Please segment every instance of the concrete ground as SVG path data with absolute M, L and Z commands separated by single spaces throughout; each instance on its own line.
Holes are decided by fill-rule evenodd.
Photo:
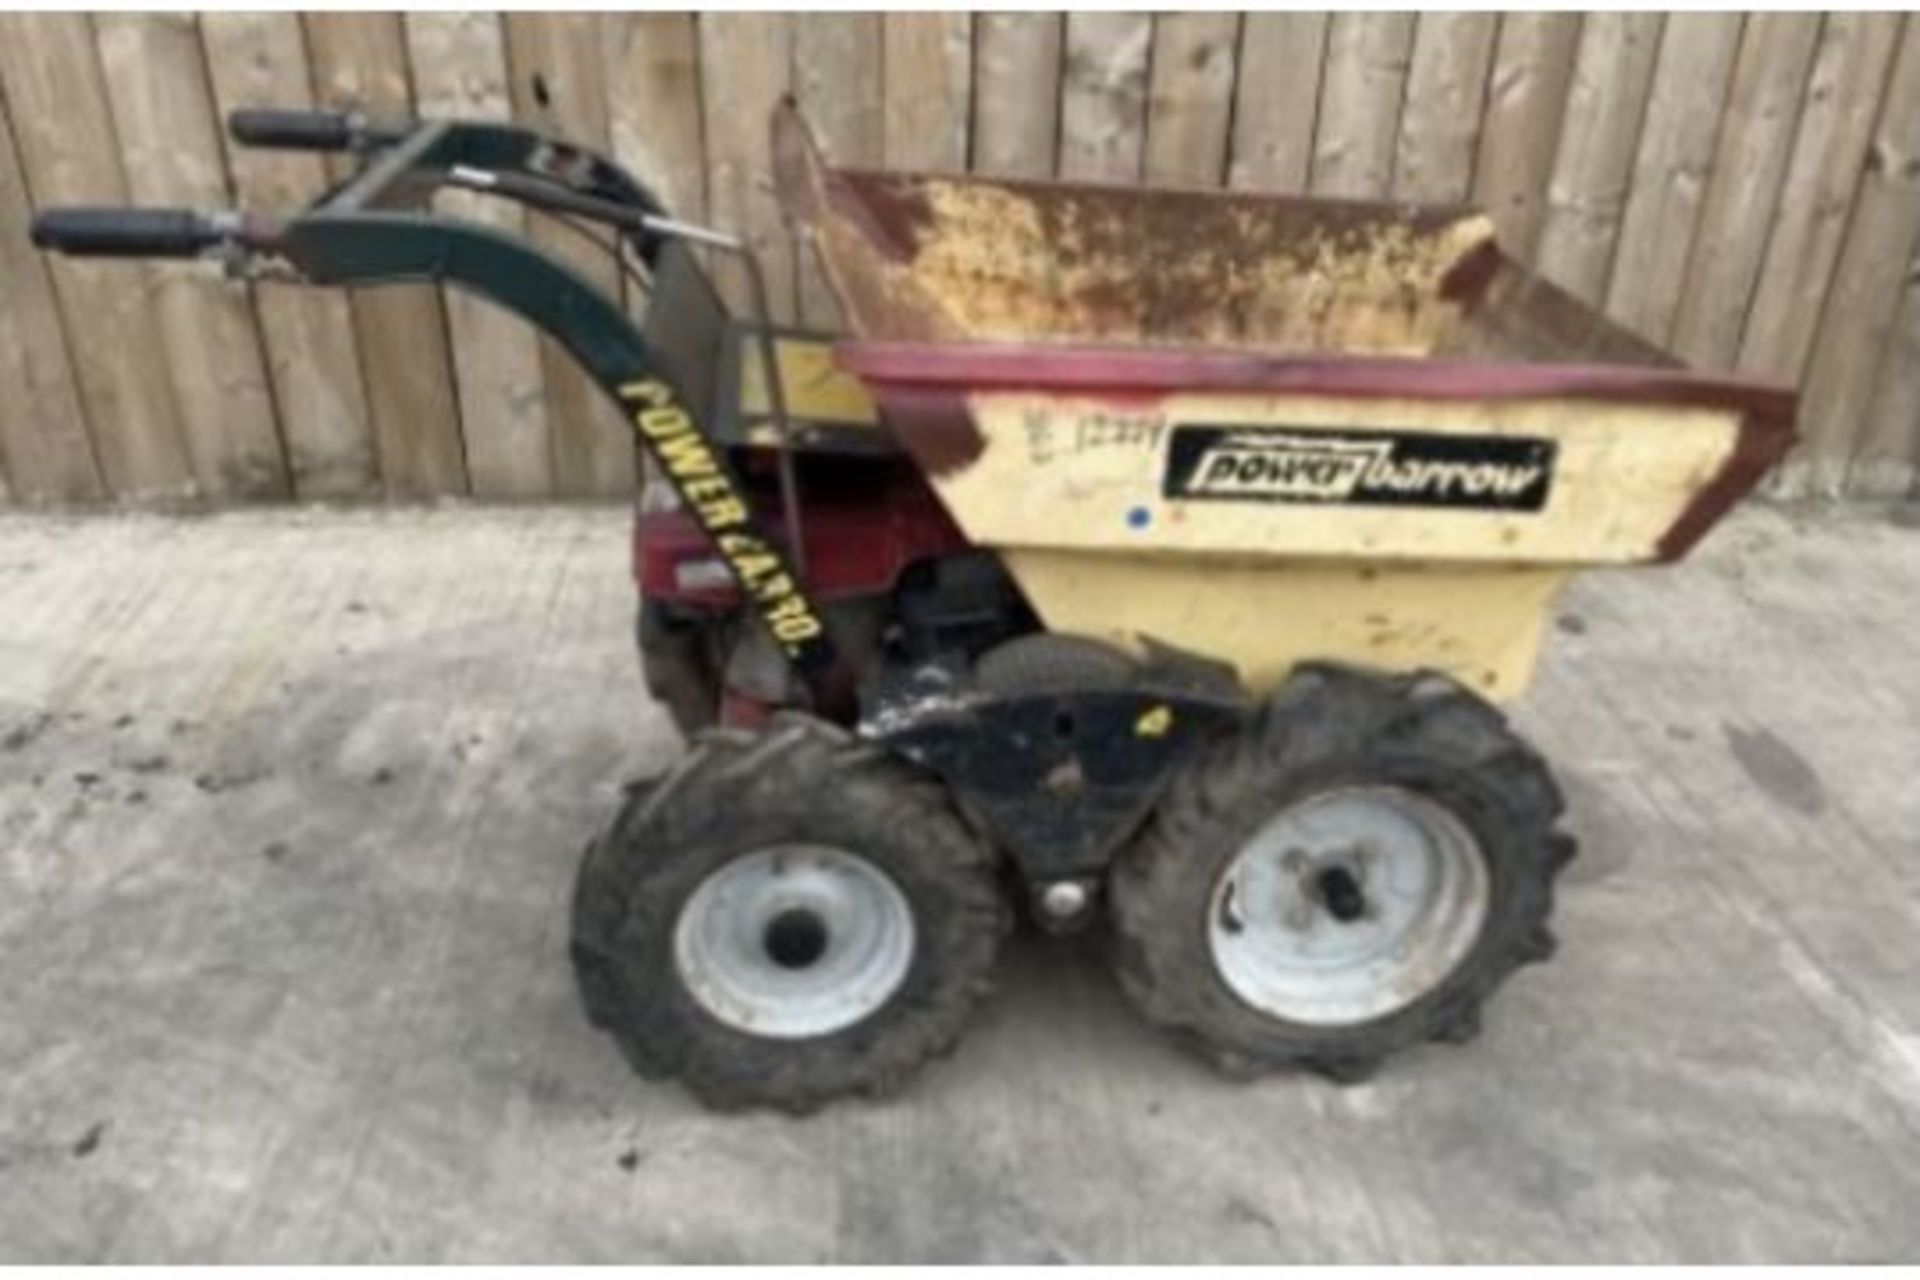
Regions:
M 639 1082 L 577 1012 L 564 951 L 564 904 L 577 853 L 627 778 L 668 764 L 678 743 L 636 680 L 620 513 L 465 511 L 0 520 L 0 1261 L 701 1260 L 1914 1260 L 1920 1253 L 1920 535 L 1910 511 L 1746 512 L 1681 569 L 1588 577 L 1564 599 L 1541 682 L 1519 715 L 1562 772 L 1584 848 L 1562 893 L 1560 958 L 1519 975 L 1492 1005 L 1479 1043 L 1415 1052 L 1360 1088 L 1289 1076 L 1243 1086 L 1220 1080 L 1139 1025 L 1107 977 L 1096 942 L 1015 941 L 1000 989 L 957 1054 L 886 1105 L 842 1105 L 807 1121 L 703 1114 L 678 1087 Z

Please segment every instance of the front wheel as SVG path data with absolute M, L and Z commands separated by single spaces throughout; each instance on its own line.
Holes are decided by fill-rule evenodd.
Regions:
M 1298 1064 L 1341 1079 L 1361 1078 L 1397 1049 L 1429 1039 L 1464 1040 L 1477 1029 L 1479 1004 L 1520 964 L 1549 955 L 1553 877 L 1573 853 L 1572 839 L 1554 829 L 1563 804 L 1545 764 L 1490 705 L 1443 676 L 1379 677 L 1333 667 L 1298 672 L 1240 733 L 1193 757 L 1171 785 L 1142 835 L 1117 861 L 1112 884 L 1122 986 L 1149 1018 L 1195 1043 L 1230 1071 Z
M 840 1095 L 886 1093 L 956 1041 L 966 1018 L 985 990 L 1007 919 L 988 850 L 968 831 L 939 786 L 883 752 L 817 720 L 787 713 L 758 736 L 726 731 L 704 736 L 682 767 L 651 788 L 639 789 L 583 860 L 575 893 L 572 953 L 588 1017 L 609 1031 L 641 1073 L 678 1076 L 710 1107 L 765 1105 L 802 1113 Z

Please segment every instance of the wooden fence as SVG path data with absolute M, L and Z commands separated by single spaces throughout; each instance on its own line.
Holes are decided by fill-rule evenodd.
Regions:
M 1819 14 L 872 14 L 337 14 L 0 14 L 0 502 L 583 497 L 624 493 L 633 485 L 627 437 L 589 383 L 550 345 L 490 306 L 421 286 L 349 293 L 226 282 L 195 266 L 86 263 L 37 254 L 25 234 L 34 207 L 73 202 L 289 207 L 340 172 L 312 154 L 235 151 L 219 124 L 228 109 L 271 104 L 521 119 L 618 155 L 687 217 L 746 232 L 766 256 L 781 312 L 817 320 L 832 314 L 818 269 L 793 251 L 766 182 L 766 116 L 781 93 L 796 91 L 837 158 L 853 163 L 1482 203 L 1512 251 L 1694 364 L 1793 379 L 1804 388 L 1803 444 L 1781 488 L 1894 496 L 1913 492 L 1920 437 L 1920 21 L 1897 13 Z M 617 289 L 604 263 L 553 227 L 475 200 L 472 214 L 530 234 Z

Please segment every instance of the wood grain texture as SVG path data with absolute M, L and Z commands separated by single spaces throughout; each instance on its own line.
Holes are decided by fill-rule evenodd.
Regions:
M 1759 275 L 1794 136 L 1795 125 L 1822 22 L 1818 14 L 1773 12 L 1748 16 L 1721 126 L 1671 337 L 1675 352 L 1692 364 L 1710 368 L 1729 368 L 1737 358 L 1743 326 Z
M 8 388 L 6 406 L 0 413 L 0 456 L 4 457 L 12 500 L 38 504 L 95 502 L 108 494 L 93 454 L 56 300 L 43 255 L 31 245 L 28 230 L 33 210 L 4 110 L 0 108 L 0 385 Z
M 974 71 L 971 169 L 979 173 L 1002 176 L 1045 178 L 1054 175 L 1058 154 L 1063 17 L 1055 13 L 981 13 L 975 15 Z
M 98 462 L 114 494 L 139 502 L 192 498 L 196 487 L 177 411 L 159 320 L 150 303 L 151 278 L 145 266 L 54 256 L 48 263 Z M 0 64 L 14 139 L 34 206 L 125 204 L 129 196 L 88 17 L 82 14 L 0 14 Z
M 885 162 L 887 127 L 883 67 L 886 46 L 882 15 L 874 13 L 814 14 L 795 24 L 793 68 L 795 94 L 814 132 L 836 164 L 876 169 Z M 798 247 L 798 317 L 811 327 L 838 328 L 841 312 L 815 252 L 804 241 Z
M 673 216 L 698 223 L 706 218 L 705 168 L 700 98 L 700 70 L 696 18 L 688 13 L 613 13 L 603 17 L 603 40 L 607 61 L 608 108 L 613 156 L 656 193 Z
M 954 172 L 966 169 L 969 104 L 971 89 L 971 21 L 966 13 L 924 11 L 913 13 L 891 13 L 884 15 L 884 155 L 887 166 L 899 169 Z
M 255 288 L 255 301 L 295 494 L 302 499 L 366 497 L 378 492 L 376 457 L 349 302 L 344 292 L 264 282 Z M 293 14 L 244 14 L 228 12 L 202 15 L 201 34 L 216 105 L 222 119 L 237 108 L 312 106 L 311 82 L 299 20 Z M 295 210 L 314 199 L 328 184 L 323 162 L 311 153 L 243 148 L 226 143 L 228 170 L 238 206 L 260 210 Z
M 605 150 L 610 137 L 600 14 L 515 12 L 505 16 L 507 59 L 515 118 L 531 126 L 590 148 Z M 636 491 L 635 447 L 629 430 L 613 402 L 559 344 L 543 335 L 540 340 L 548 407 L 553 489 L 561 497 L 622 497 Z M 611 254 L 594 242 L 542 216 L 533 216 L 529 230 L 534 240 L 616 301 L 623 296 L 621 274 Z
M 388 497 L 406 499 L 467 492 L 468 483 L 441 290 L 429 285 L 394 285 L 354 290 L 350 296 L 383 488 Z M 315 12 L 304 17 L 317 103 L 324 109 L 359 111 L 376 118 L 412 118 L 415 112 L 401 17 L 390 12 Z M 335 181 L 344 180 L 356 167 L 350 157 L 335 157 L 329 164 Z
M 1490 67 L 1500 18 L 1492 13 L 1422 13 L 1417 21 L 1398 134 L 1391 188 L 1395 198 L 1425 202 L 1458 203 L 1466 200 L 1472 185 L 1475 153 L 1484 113 Z
M 1376 199 L 1389 193 L 1402 98 L 1412 50 L 1414 19 L 1412 14 L 1345 11 L 1331 17 L 1309 185 L 1315 195 Z
M 1829 291 L 1804 385 L 1802 424 L 1810 489 L 1822 496 L 1839 496 L 1852 472 L 1864 479 L 1887 459 L 1886 441 L 1873 438 L 1869 456 L 1857 450 L 1867 433 L 1875 376 L 1896 324 L 1906 282 L 1899 267 L 1912 261 L 1920 235 L 1920 23 L 1908 18 L 1904 25 L 1841 254 Z M 1872 481 L 1874 491 L 1885 493 L 1887 476 Z
M 1188 12 L 1157 16 L 1152 47 L 1143 176 L 1150 182 L 1186 186 L 1215 187 L 1225 182 L 1236 70 L 1235 61 L 1241 18 L 1233 13 Z
M 1244 17 L 1236 92 L 1228 182 L 1230 187 L 1302 194 L 1309 180 L 1328 22 L 1324 13 L 1248 13 Z
M 154 302 L 188 452 L 200 493 L 215 500 L 273 500 L 291 496 L 291 483 L 279 438 L 271 389 L 249 290 L 246 285 L 222 280 L 203 264 L 153 263 Z M 231 206 L 220 137 L 195 19 L 188 15 L 101 14 L 95 18 L 96 40 L 131 200 L 137 204 L 209 210 Z
M 1666 343 L 1678 307 L 1741 34 L 1742 16 L 1723 13 L 1678 13 L 1668 17 L 1662 36 L 1606 296 L 1607 313 L 1656 344 Z
M 0 382 L 17 390 L 0 419 L 0 502 L 270 498 L 629 496 L 633 446 L 618 413 L 565 353 L 491 303 L 416 287 L 349 293 L 266 283 L 238 287 L 181 264 L 65 261 L 33 250 L 24 233 L 35 204 L 62 198 L 298 209 L 346 167 L 309 153 L 236 150 L 219 135 L 219 114 L 234 107 L 339 104 L 520 121 L 610 154 L 656 189 L 674 214 L 745 235 L 765 262 L 776 318 L 834 328 L 838 305 L 780 216 L 768 173 L 767 112 L 789 87 L 842 164 L 1479 204 L 1493 215 L 1504 246 L 1693 363 L 1803 383 L 1809 438 L 1782 490 L 1902 492 L 1920 439 L 1911 404 L 1911 288 L 1899 275 L 1915 205 L 1892 78 L 1912 21 L 1899 14 L 1413 13 L 822 13 L 379 13 L 15 16 L 0 19 L 0 112 L 10 108 L 0 198 Z M 535 240 L 643 315 L 645 302 L 598 249 L 518 206 L 449 192 L 435 207 Z M 717 283 L 735 308 L 745 302 L 736 263 L 712 256 Z
M 552 491 L 552 458 L 539 335 L 515 315 L 469 292 L 449 289 L 445 297 L 470 492 L 481 498 L 532 499 Z M 508 120 L 512 113 L 502 28 L 498 17 L 487 13 L 415 12 L 406 16 L 406 37 L 417 105 L 422 117 Z M 437 208 L 517 236 L 526 233 L 526 218 L 517 204 L 450 190 L 437 197 Z
M 1146 94 L 1153 23 L 1148 16 L 1128 13 L 1077 11 L 1067 15 L 1062 80 L 1060 175 L 1072 179 L 1131 182 L 1140 178 L 1144 147 Z
M 1901 16 L 1893 13 L 1847 13 L 1827 16 L 1809 82 L 1789 165 L 1737 359 L 1737 368 L 1795 382 L 1804 373 L 1835 261 L 1839 253 L 1901 25 Z
M 1633 162 L 1664 16 L 1650 13 L 1599 13 L 1586 17 L 1572 77 L 1538 251 L 1538 263 L 1543 273 L 1587 302 L 1598 305 L 1604 297 L 1615 245 L 1629 190 Z
M 1582 24 L 1581 15 L 1570 13 L 1504 14 L 1490 75 L 1487 104 L 1476 159 L 1472 198 L 1494 218 L 1502 245 L 1521 260 L 1533 260 L 1546 210 L 1546 195 L 1554 166 Z
M 796 316 L 796 248 L 772 190 L 768 123 L 770 112 L 790 86 L 793 19 L 785 14 L 703 13 L 699 25 L 702 66 L 701 87 L 707 149 L 709 221 L 744 238 L 759 256 L 766 276 L 770 306 L 777 320 Z M 732 307 L 743 309 L 746 295 L 736 263 L 724 262 L 717 265 L 716 282 Z
M 1899 312 L 1881 353 L 1870 405 L 1865 415 L 1861 441 L 1851 455 L 1846 490 L 1853 495 L 1885 498 L 1920 497 L 1920 250 L 1908 262 Z

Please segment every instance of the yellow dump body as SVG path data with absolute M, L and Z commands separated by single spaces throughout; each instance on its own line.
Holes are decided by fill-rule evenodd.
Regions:
M 1468 209 L 833 170 L 791 112 L 775 122 L 782 197 L 818 248 L 852 331 L 836 357 L 871 389 L 885 419 L 970 539 L 997 548 L 1048 626 L 1132 643 L 1146 636 L 1233 662 L 1257 691 L 1309 657 L 1447 671 L 1497 697 L 1518 693 L 1531 673 L 1545 610 L 1570 569 L 1679 557 L 1790 445 L 1794 399 L 1785 389 L 1695 375 L 1502 254 L 1486 217 Z

